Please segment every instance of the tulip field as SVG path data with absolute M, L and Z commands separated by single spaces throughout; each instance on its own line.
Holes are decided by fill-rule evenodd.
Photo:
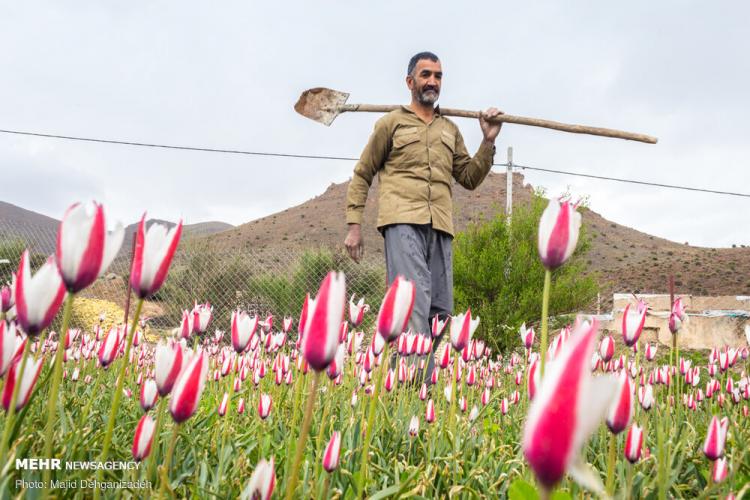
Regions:
M 3 415 L 0 448 L 0 480 L 5 497 L 52 498 L 472 498 L 740 498 L 750 496 L 750 388 L 748 346 L 722 346 L 701 353 L 680 351 L 680 332 L 688 320 L 682 299 L 675 298 L 670 317 L 671 346 L 640 338 L 649 306 L 642 300 L 627 307 L 618 331 L 603 332 L 595 316 L 580 315 L 573 324 L 550 332 L 547 314 L 550 282 L 575 248 L 581 218 L 573 204 L 553 198 L 539 223 L 539 256 L 546 270 L 543 310 L 519 329 L 515 351 L 495 353 L 473 334 L 481 320 L 469 311 L 432 319 L 430 331 L 416 332 L 409 328 L 416 286 L 405 276 L 393 280 L 383 297 L 356 297 L 348 292 L 345 274 L 331 270 L 317 289 L 299 298 L 299 317 L 261 316 L 239 309 L 227 317 L 214 316 L 209 297 L 195 297 L 171 336 L 147 341 L 148 322 L 140 317 L 143 303 L 163 286 L 181 236 L 182 223 L 172 228 L 142 218 L 136 237 L 129 283 L 132 291 L 127 319 L 109 325 L 104 319 L 88 331 L 70 323 L 77 295 L 103 274 L 123 243 L 123 228 L 107 220 L 102 205 L 73 204 L 60 224 L 56 254 L 35 270 L 24 253 L 14 279 L 0 290 L 0 367 Z

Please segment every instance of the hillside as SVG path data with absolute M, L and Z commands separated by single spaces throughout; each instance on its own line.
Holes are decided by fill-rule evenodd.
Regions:
M 669 273 L 675 273 L 676 292 L 706 295 L 750 295 L 750 248 L 715 249 L 689 246 L 653 236 L 605 219 L 594 211 L 583 209 L 583 220 L 592 238 L 592 246 L 588 256 L 591 271 L 599 274 L 602 290 L 603 306 L 611 303 L 612 292 L 666 293 Z M 222 247 L 273 251 L 281 246 L 290 247 L 319 246 L 341 248 L 347 230 L 343 214 L 348 183 L 330 184 L 326 191 L 302 204 L 211 236 L 211 242 Z M 504 212 L 506 175 L 498 173 L 491 173 L 476 191 L 469 191 L 458 186 L 454 188 L 454 220 L 457 230 L 463 230 L 469 222 Z M 375 184 L 371 189 L 365 211 L 365 221 L 363 227 L 366 255 L 374 259 L 382 259 L 382 238 L 375 228 L 377 201 Z M 529 203 L 534 188 L 524 182 L 524 177 L 516 172 L 514 176 L 514 205 Z
M 19 238 L 24 240 L 26 244 L 38 252 L 44 254 L 54 253 L 56 237 L 59 224 L 59 220 L 17 206 L 12 204 L 0 201 L 0 239 L 8 239 Z M 183 236 L 188 237 L 203 237 L 234 228 L 231 224 L 214 221 L 183 225 Z M 120 255 L 124 255 L 131 248 L 133 236 L 137 230 L 138 222 L 125 226 L 125 236 L 121 250 Z M 152 219 L 170 227 L 174 225 L 174 222 Z

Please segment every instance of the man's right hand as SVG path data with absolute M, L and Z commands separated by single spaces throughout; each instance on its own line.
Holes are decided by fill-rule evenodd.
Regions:
M 360 224 L 349 224 L 349 230 L 344 243 L 349 255 L 355 262 L 359 263 L 364 253 L 364 248 L 361 233 L 361 228 Z

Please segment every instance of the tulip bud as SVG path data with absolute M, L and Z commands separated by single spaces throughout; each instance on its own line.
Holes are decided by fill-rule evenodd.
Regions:
M 640 459 L 643 441 L 643 431 L 637 424 L 633 424 L 629 429 L 626 438 L 624 452 L 625 457 L 629 462 L 634 464 Z
M 411 316 L 415 300 L 416 292 L 415 284 L 399 275 L 393 281 L 385 295 L 378 314 L 377 323 L 377 331 L 383 339 L 389 342 L 394 340 L 406 330 L 408 322 Z
M 270 462 L 263 459 L 259 461 L 247 485 L 240 495 L 240 500 L 270 500 L 275 486 L 276 478 L 274 468 L 274 460 L 272 457 Z
M 207 355 L 203 352 L 199 352 L 193 357 L 175 382 L 170 401 L 170 411 L 173 418 L 176 423 L 182 423 L 191 417 L 197 409 L 203 389 L 205 385 L 208 368 L 208 360 Z
M 133 444 L 132 447 L 132 452 L 134 460 L 139 462 L 145 459 L 150 453 L 154 435 L 155 425 L 154 421 L 150 415 L 144 414 L 139 421 L 135 431 Z
M 323 468 L 329 473 L 335 471 L 339 464 L 340 458 L 340 453 L 341 437 L 339 431 L 334 431 L 325 449 L 323 459 Z
M 265 420 L 269 415 L 271 410 L 272 402 L 270 395 L 266 394 L 261 394 L 259 401 L 258 408 L 258 413 L 261 419 Z
M 144 412 L 146 412 L 152 408 L 155 404 L 158 396 L 158 390 L 156 382 L 152 379 L 148 379 L 145 383 L 141 385 L 140 398 L 140 404 Z
M 567 261 L 574 252 L 578 239 L 581 223 L 581 215 L 576 210 L 576 205 L 572 204 L 568 200 L 563 201 L 552 199 L 543 213 L 539 224 L 538 241 L 539 256 L 545 268 L 553 270 L 559 267 Z

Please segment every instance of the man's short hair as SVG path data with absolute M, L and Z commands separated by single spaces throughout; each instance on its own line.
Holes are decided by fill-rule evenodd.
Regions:
M 408 66 L 407 72 L 407 76 L 412 75 L 417 64 L 419 60 L 427 59 L 434 62 L 438 62 L 439 60 L 438 56 L 434 53 L 427 51 L 416 53 L 410 60 Z

